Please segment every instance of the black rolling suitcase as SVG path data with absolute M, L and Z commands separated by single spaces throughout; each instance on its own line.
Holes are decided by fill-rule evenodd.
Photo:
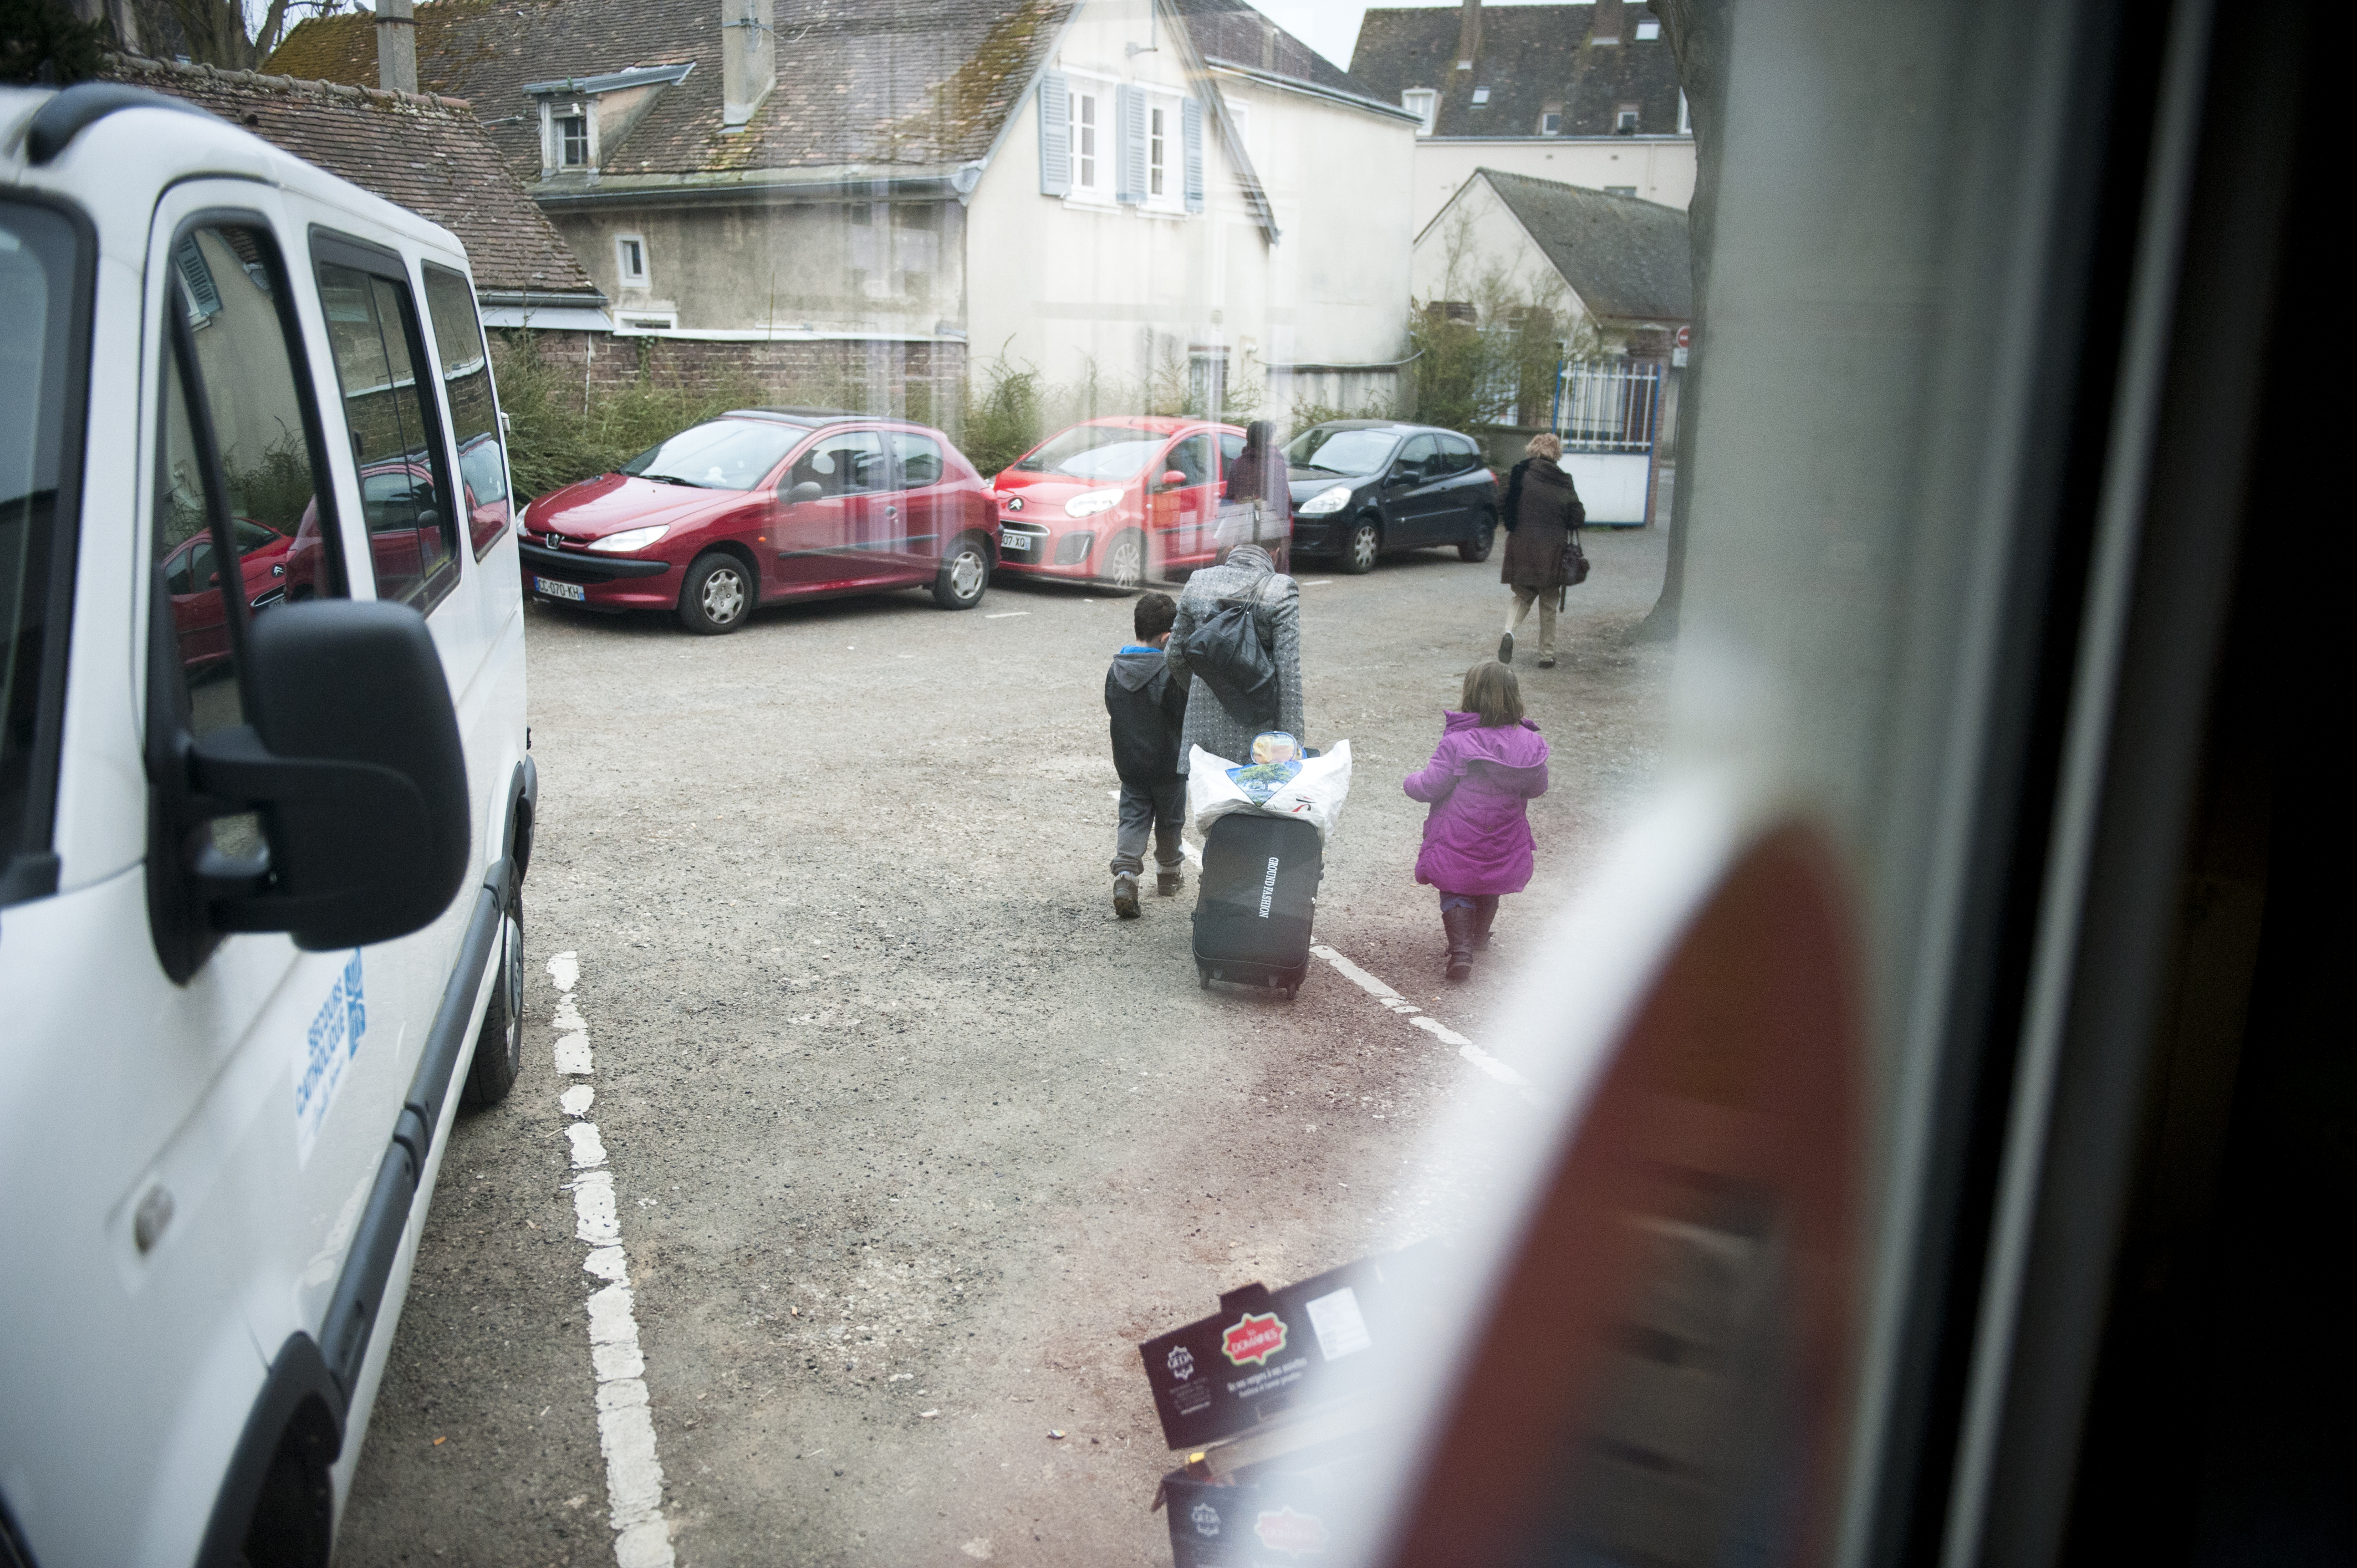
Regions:
M 1283 989 L 1290 999 L 1307 975 L 1316 893 L 1322 876 L 1322 848 L 1317 829 L 1308 822 L 1237 811 L 1215 820 L 1206 833 L 1197 906 L 1193 917 L 1193 949 L 1202 986 L 1215 980 Z

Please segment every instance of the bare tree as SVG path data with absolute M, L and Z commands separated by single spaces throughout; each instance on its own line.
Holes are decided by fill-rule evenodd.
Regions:
M 124 39 L 125 47 L 157 53 L 185 54 L 191 61 L 227 70 L 258 69 L 295 24 L 307 16 L 330 16 L 350 8 L 350 0 L 270 0 L 253 22 L 242 0 L 132 0 L 137 27 L 118 31 L 135 31 L 141 37 Z
M 1638 636 L 1652 640 L 1674 638 L 1679 628 L 1696 448 L 1703 413 L 1704 363 L 1708 354 L 1706 316 L 1716 205 L 1723 144 L 1727 59 L 1731 40 L 1733 0 L 1652 0 L 1652 9 L 1661 17 L 1686 101 L 1696 145 L 1697 176 L 1688 211 L 1693 294 L 1692 335 L 1695 348 L 1680 392 L 1674 487 L 1664 584 L 1657 604 L 1638 629 Z

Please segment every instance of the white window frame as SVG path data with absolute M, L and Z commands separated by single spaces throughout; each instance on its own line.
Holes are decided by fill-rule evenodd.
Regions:
M 1069 89 L 1071 201 L 1090 206 L 1114 206 L 1118 177 L 1119 146 L 1116 83 L 1113 79 L 1068 71 Z M 1083 102 L 1092 105 L 1085 128 L 1083 123 Z M 1094 149 L 1084 154 L 1084 129 L 1091 134 L 1087 144 Z
M 1180 94 L 1152 84 L 1144 84 L 1146 94 L 1146 128 L 1147 176 L 1144 209 L 1159 214 L 1184 215 L 1186 208 L 1185 98 Z M 1162 124 L 1162 132 L 1157 138 L 1153 128 L 1157 114 Z M 1154 151 L 1158 139 L 1161 147 L 1161 161 L 1157 166 Z M 1243 125 L 1240 119 L 1236 126 L 1240 138 L 1243 133 Z M 1160 191 L 1153 188 L 1157 176 L 1162 183 Z
M 1636 24 L 1635 37 L 1637 41 L 1656 41 L 1660 38 L 1662 25 L 1658 19 L 1647 18 L 1640 18 Z
M 544 170 L 549 173 L 594 172 L 598 166 L 597 117 L 594 102 L 586 99 L 564 103 L 544 100 L 542 106 Z M 583 121 L 585 161 L 579 164 L 565 164 L 564 122 L 576 117 Z
M 1419 116 L 1419 136 L 1428 136 L 1434 134 L 1439 93 L 1436 89 L 1412 88 L 1402 91 L 1401 107 Z
M 651 287 L 648 247 L 644 235 L 637 233 L 619 233 L 613 237 L 619 285 L 625 289 L 647 289 Z M 636 249 L 638 265 L 634 274 L 630 263 L 631 247 Z

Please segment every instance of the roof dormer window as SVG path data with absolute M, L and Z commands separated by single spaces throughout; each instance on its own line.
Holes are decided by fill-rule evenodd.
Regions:
M 1654 19 L 1642 19 L 1637 23 L 1635 35 L 1637 41 L 1657 41 L 1661 35 L 1661 23 Z
M 569 169 L 588 167 L 590 164 L 588 121 L 586 109 L 576 109 L 554 116 L 554 132 L 557 146 L 557 166 Z
M 1428 89 L 1408 89 L 1401 93 L 1402 107 L 1420 119 L 1419 134 L 1432 135 L 1435 126 L 1438 94 L 1437 91 Z
M 1491 88 L 1485 86 L 1477 86 L 1472 93 L 1471 102 L 1475 106 L 1485 105 L 1490 102 Z

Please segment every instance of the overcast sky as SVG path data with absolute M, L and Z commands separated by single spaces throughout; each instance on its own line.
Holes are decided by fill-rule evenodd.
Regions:
M 1348 68 L 1361 16 L 1370 6 L 1343 0 L 1254 0 L 1258 9 L 1339 66 Z M 1387 5 L 1456 8 L 1460 0 L 1386 0 Z M 1541 0 L 1485 0 L 1486 5 L 1537 3 Z

